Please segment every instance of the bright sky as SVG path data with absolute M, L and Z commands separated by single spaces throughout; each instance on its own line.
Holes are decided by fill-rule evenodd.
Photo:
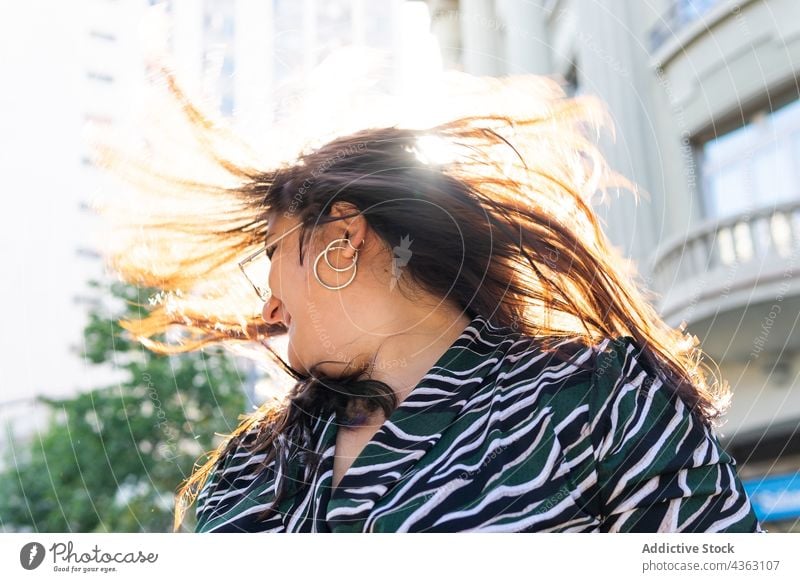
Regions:
M 0 299 L 4 308 L 3 329 L 0 340 L 0 402 L 26 397 L 35 392 L 56 393 L 67 391 L 84 374 L 81 360 L 68 353 L 67 341 L 80 341 L 84 317 L 72 302 L 72 295 L 82 287 L 79 260 L 75 254 L 80 175 L 80 104 L 76 91 L 83 72 L 76 56 L 83 31 L 80 25 L 80 13 L 72 2 L 28 0 L 6 3 L 0 25 L 0 78 L 4 87 L 0 94 L 0 172 L 3 182 L 0 240 L 0 262 L 5 270 L 0 288 Z

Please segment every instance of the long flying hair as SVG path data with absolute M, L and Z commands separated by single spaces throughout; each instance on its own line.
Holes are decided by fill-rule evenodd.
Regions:
M 186 512 L 219 461 L 249 434 L 252 453 L 268 452 L 262 468 L 275 461 L 283 476 L 293 449 L 314 463 L 309 427 L 322 413 L 334 411 L 343 419 L 357 400 L 388 415 L 397 405 L 391 386 L 353 374 L 329 378 L 313 368 L 304 376 L 283 361 L 267 340 L 287 332 L 284 326 L 264 323 L 257 299 L 238 270 L 237 261 L 264 244 L 268 216 L 284 213 L 301 221 L 300 262 L 315 225 L 336 219 L 329 214 L 334 201 L 351 203 L 390 252 L 406 235 L 413 240 L 413 256 L 403 269 L 402 280 L 409 281 L 473 314 L 481 314 L 496 325 L 509 326 L 542 341 L 576 336 L 593 345 L 608 337 L 632 336 L 643 349 L 642 354 L 703 423 L 713 424 L 724 412 L 730 398 L 729 387 L 704 364 L 697 338 L 665 324 L 650 303 L 655 296 L 645 288 L 634 265 L 609 243 L 590 204 L 606 200 L 609 189 L 623 188 L 638 195 L 635 185 L 609 168 L 594 140 L 601 129 L 612 125 L 602 103 L 590 96 L 567 97 L 558 83 L 545 77 L 476 78 L 455 72 L 446 74 L 457 94 L 449 96 L 447 113 L 422 125 L 371 122 L 324 138 L 299 140 L 290 130 L 280 134 L 276 124 L 261 149 L 248 149 L 188 98 L 169 73 L 165 77 L 171 102 L 179 106 L 189 143 L 198 145 L 192 164 L 182 167 L 167 156 L 151 156 L 146 160 L 106 147 L 99 162 L 136 185 L 136 194 L 124 208 L 118 200 L 101 208 L 112 226 L 114 246 L 106 249 L 108 264 L 125 281 L 162 290 L 150 300 L 148 317 L 120 323 L 153 352 L 175 354 L 218 344 L 229 347 L 253 346 L 295 380 L 286 397 L 239 416 L 240 423 L 179 488 L 174 526 L 177 531 Z M 262 514 L 269 517 L 289 490 L 288 477 L 278 484 L 274 504 Z M 176 132 L 164 130 L 163 140 Z

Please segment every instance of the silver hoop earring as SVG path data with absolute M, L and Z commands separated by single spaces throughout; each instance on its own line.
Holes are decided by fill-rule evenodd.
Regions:
M 320 284 L 326 288 L 332 290 L 339 290 L 349 285 L 355 278 L 357 271 L 357 261 L 358 251 L 348 239 L 341 238 L 331 241 L 325 248 L 316 258 L 313 269 L 315 277 Z M 335 271 L 343 272 L 353 268 L 353 274 L 346 283 L 338 286 L 331 286 L 323 282 L 320 277 L 318 271 L 318 266 L 320 259 L 324 256 L 329 267 Z M 348 267 L 342 268 L 337 268 L 331 265 L 328 256 L 328 251 L 340 248 L 347 248 L 342 245 L 336 244 L 342 241 L 346 241 L 356 252 L 353 257 L 353 262 Z
M 337 243 L 344 240 L 355 252 L 353 259 L 356 262 L 359 249 L 353 246 L 349 238 L 340 238 L 333 241 L 329 244 L 324 254 L 325 261 L 329 268 L 337 272 L 344 272 L 352 268 L 352 264 L 343 268 L 338 268 L 331 264 L 327 252 L 328 250 L 343 249 L 347 248 L 343 245 Z

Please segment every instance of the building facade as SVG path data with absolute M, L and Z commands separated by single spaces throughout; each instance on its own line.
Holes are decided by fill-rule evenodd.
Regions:
M 660 0 L 646 3 L 623 0 L 428 0 L 432 22 L 446 65 L 479 75 L 534 73 L 558 77 L 570 94 L 589 93 L 604 99 L 614 120 L 617 140 L 600 144 L 611 165 L 638 184 L 645 193 L 638 203 L 627 193 L 598 208 L 610 240 L 635 262 L 646 285 L 657 294 L 659 314 L 672 326 L 687 325 L 735 394 L 720 438 L 734 455 L 759 514 L 772 531 L 800 529 L 800 320 L 800 62 L 800 4 L 791 0 Z

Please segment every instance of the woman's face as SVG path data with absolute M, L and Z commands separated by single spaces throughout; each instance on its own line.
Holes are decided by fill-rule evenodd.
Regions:
M 273 293 L 262 309 L 262 318 L 269 323 L 283 323 L 288 329 L 288 360 L 292 367 L 305 374 L 313 364 L 326 360 L 347 361 L 356 355 L 345 351 L 344 346 L 358 337 L 354 332 L 353 309 L 348 309 L 348 304 L 357 305 L 353 300 L 353 284 L 341 290 L 330 290 L 320 285 L 314 274 L 314 262 L 327 243 L 338 237 L 334 225 L 342 226 L 340 222 L 315 227 L 310 244 L 306 246 L 303 266 L 299 260 L 300 229 L 296 229 L 273 247 L 268 284 Z M 274 214 L 268 221 L 268 244 L 298 224 L 299 220 Z M 348 280 L 353 271 L 338 273 L 327 266 L 323 256 L 316 269 L 320 276 L 328 285 L 340 285 Z M 332 264 L 340 268 L 348 266 L 353 261 L 344 257 L 341 249 L 328 254 Z M 343 366 L 321 366 L 321 370 L 330 375 L 343 371 Z

